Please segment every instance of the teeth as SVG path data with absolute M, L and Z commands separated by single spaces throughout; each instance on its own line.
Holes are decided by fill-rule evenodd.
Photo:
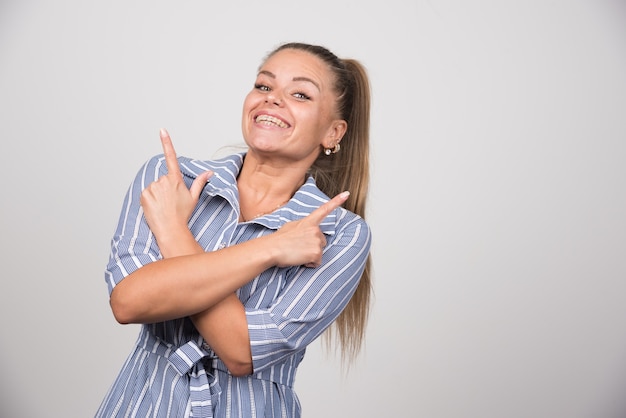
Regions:
M 261 123 L 268 126 L 273 125 L 283 128 L 287 128 L 289 126 L 283 122 L 279 119 L 272 116 L 266 115 L 259 115 L 255 120 L 256 123 Z

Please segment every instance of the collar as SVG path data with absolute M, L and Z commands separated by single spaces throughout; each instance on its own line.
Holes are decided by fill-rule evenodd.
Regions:
M 214 173 L 202 192 L 214 196 L 220 196 L 226 199 L 237 212 L 239 212 L 239 194 L 237 186 L 237 177 L 243 164 L 245 153 L 238 153 L 219 159 L 208 161 L 179 157 L 178 160 L 182 174 L 193 179 L 203 172 L 210 170 Z M 274 212 L 246 222 L 259 224 L 271 229 L 278 229 L 288 222 L 298 220 L 307 216 L 324 203 L 331 199 L 317 187 L 313 177 L 309 176 L 306 181 L 286 204 Z M 334 235 L 340 213 L 346 209 L 339 208 L 330 213 L 320 224 L 320 228 L 323 233 L 329 235 Z

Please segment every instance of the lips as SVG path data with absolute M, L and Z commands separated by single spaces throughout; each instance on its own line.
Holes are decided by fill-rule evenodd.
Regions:
M 255 123 L 262 124 L 268 126 L 275 126 L 281 128 L 288 128 L 290 125 L 278 118 L 270 115 L 264 114 L 262 114 L 255 117 Z

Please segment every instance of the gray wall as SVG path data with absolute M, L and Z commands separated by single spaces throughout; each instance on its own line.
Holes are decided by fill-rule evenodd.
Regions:
M 137 327 L 116 325 L 109 310 L 103 270 L 125 190 L 141 163 L 160 150 L 158 128 L 168 127 L 179 154 L 210 159 L 223 146 L 241 143 L 239 110 L 263 55 L 282 41 L 299 40 L 327 45 L 341 56 L 358 58 L 368 67 L 373 85 L 371 223 L 374 233 L 375 299 L 364 354 L 347 376 L 341 373 L 338 360 L 313 344 L 295 383 L 307 417 L 542 418 L 614 418 L 626 416 L 626 104 L 626 9 L 624 1 L 593 0 L 528 1 L 394 0 L 382 2 L 331 1 L 299 2 L 30 1 L 0 2 L 1 247 L 2 267 L 0 358 L 0 415 L 8 417 L 91 417 L 133 344 Z

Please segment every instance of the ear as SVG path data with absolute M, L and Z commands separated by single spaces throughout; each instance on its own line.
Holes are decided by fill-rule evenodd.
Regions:
M 344 135 L 347 129 L 347 122 L 344 120 L 334 120 L 331 125 L 325 138 L 322 144 L 325 148 L 333 148 L 340 142 Z

